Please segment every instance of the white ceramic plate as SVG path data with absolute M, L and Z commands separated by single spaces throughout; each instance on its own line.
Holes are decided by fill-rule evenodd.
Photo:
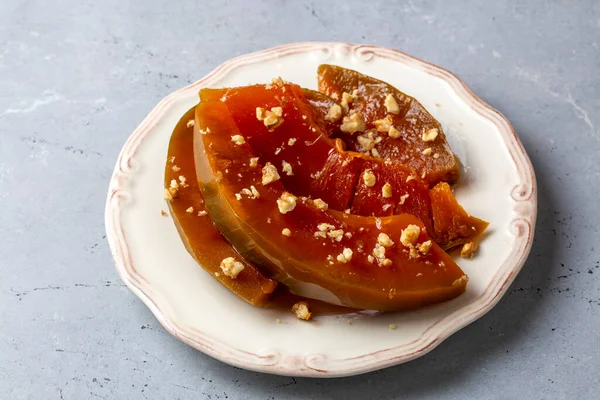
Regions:
M 322 377 L 344 376 L 362 373 L 405 362 L 427 353 L 456 331 L 480 317 L 492 308 L 506 291 L 524 263 L 531 247 L 537 209 L 535 175 L 527 155 L 509 122 L 499 113 L 476 97 L 456 76 L 445 70 L 394 50 L 379 47 L 336 43 L 301 43 L 278 47 L 230 60 L 196 83 L 177 91 L 161 101 L 133 133 L 121 151 L 109 188 L 105 218 L 108 240 L 120 276 L 129 287 L 152 311 L 163 326 L 179 339 L 213 357 L 241 368 L 283 375 Z M 472 260 L 456 260 L 471 278 L 466 293 L 452 301 L 410 312 L 378 314 L 366 312 L 334 317 L 318 317 L 311 323 L 298 321 L 292 313 L 252 307 L 236 297 L 195 263 L 186 251 L 170 218 L 162 217 L 160 211 L 166 208 L 163 198 L 163 171 L 171 132 L 182 114 L 197 103 L 197 93 L 200 88 L 267 83 L 277 76 L 309 88 L 316 88 L 316 69 L 320 63 L 330 63 L 354 69 L 387 82 L 419 100 L 441 123 L 463 165 L 462 177 L 456 193 L 459 201 L 473 214 L 490 222 L 489 231 L 477 256 Z M 391 323 L 398 325 L 396 330 L 388 330 Z

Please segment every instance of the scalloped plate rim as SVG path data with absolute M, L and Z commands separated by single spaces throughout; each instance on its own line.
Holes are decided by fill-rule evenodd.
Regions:
M 498 111 L 479 98 L 453 72 L 397 50 L 374 45 L 354 44 L 335 42 L 301 42 L 276 47 L 236 57 L 225 62 L 201 79 L 174 92 L 162 99 L 133 132 L 122 148 L 110 181 L 105 210 L 105 225 L 112 256 L 120 277 L 151 311 L 166 330 L 181 341 L 219 360 L 244 369 L 287 376 L 324 377 L 348 376 L 373 371 L 406 362 L 426 354 L 454 333 L 483 316 L 496 305 L 522 268 L 531 249 L 537 212 L 537 187 L 533 167 L 519 139 L 509 121 Z M 453 91 L 475 112 L 496 125 L 522 179 L 521 192 L 515 193 L 520 185 L 515 186 L 511 195 L 515 201 L 526 203 L 529 207 L 519 218 L 528 228 L 527 236 L 520 249 L 499 268 L 484 293 L 473 303 L 451 313 L 458 318 L 432 337 L 427 337 L 427 333 L 438 323 L 432 325 L 417 339 L 409 344 L 416 343 L 415 348 L 404 349 L 407 344 L 351 358 L 333 360 L 338 368 L 325 370 L 309 365 L 310 361 L 317 357 L 327 358 L 326 355 L 268 355 L 252 354 L 222 343 L 218 339 L 208 337 L 191 327 L 180 325 L 169 312 L 169 307 L 159 294 L 136 272 L 131 259 L 127 257 L 127 245 L 122 233 L 114 222 L 118 216 L 118 208 L 112 204 L 113 197 L 124 196 L 119 191 L 120 185 L 134 166 L 124 163 L 125 155 L 133 155 L 145 135 L 158 123 L 168 105 L 174 102 L 183 94 L 193 89 L 197 89 L 211 80 L 216 80 L 237 66 L 285 55 L 325 49 L 330 50 L 336 47 L 359 54 L 383 57 L 408 64 L 448 83 Z M 381 353 L 389 353 L 381 360 L 365 360 Z M 510 269 L 502 276 L 498 277 L 504 266 L 510 264 Z M 275 358 L 271 363 L 264 361 Z

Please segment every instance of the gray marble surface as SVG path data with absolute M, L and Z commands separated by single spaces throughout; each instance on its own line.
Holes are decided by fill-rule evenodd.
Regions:
M 599 248 L 600 106 L 600 1 L 462 1 L 397 2 L 393 1 L 191 1 L 131 0 L 81 1 L 3 0 L 0 4 L 0 332 L 0 399 L 293 399 L 297 398 L 596 399 L 600 388 L 600 264 Z M 503 112 L 513 123 L 535 165 L 539 187 L 539 213 L 535 243 L 527 264 L 502 301 L 488 315 L 459 332 L 425 357 L 401 366 L 353 378 L 314 380 L 263 375 L 230 367 L 188 347 L 166 333 L 145 306 L 118 280 L 104 234 L 103 209 L 108 181 L 119 150 L 130 133 L 159 100 L 172 91 L 195 80 L 232 56 L 290 42 L 312 40 L 350 41 L 394 47 L 455 71 L 481 97 Z

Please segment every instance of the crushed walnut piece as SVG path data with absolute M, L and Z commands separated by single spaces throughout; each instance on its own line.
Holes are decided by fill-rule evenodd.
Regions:
M 258 120 L 263 121 L 264 125 L 270 130 L 274 129 L 281 125 L 284 121 L 284 118 L 282 116 L 283 111 L 281 107 L 274 107 L 270 110 L 266 110 L 261 107 L 256 107 L 256 116 Z
M 328 209 L 328 205 L 326 202 L 319 198 L 320 199 L 316 199 L 313 201 L 314 205 L 320 210 L 322 210 L 324 211 Z
M 440 157 L 438 153 L 435 153 L 433 156 L 434 159 L 438 159 Z
M 377 131 L 380 132 L 385 133 L 389 133 L 389 131 L 392 126 L 393 122 L 392 117 L 388 115 L 384 119 L 376 120 L 374 122 Z
M 427 131 L 422 134 L 422 139 L 424 142 L 428 142 L 433 141 L 437 138 L 439 132 L 437 128 L 433 128 Z
M 329 230 L 331 231 L 327 232 L 327 236 L 336 241 L 336 242 L 340 242 L 342 240 L 344 233 L 345 232 L 341 229 L 337 229 L 339 230 Z
M 463 276 L 455 280 L 452 284 L 452 286 L 460 285 L 464 283 L 467 283 L 468 281 L 469 280 L 467 275 L 463 275 Z
M 360 151 L 368 152 L 369 151 L 373 149 L 375 145 L 375 141 L 373 137 L 373 132 L 368 132 L 357 136 L 357 141 L 360 146 Z
M 186 212 L 189 213 L 193 213 L 194 210 L 193 207 L 190 207 L 186 209 Z
M 299 319 L 308 321 L 309 319 L 310 321 L 311 315 L 312 315 L 310 311 L 307 303 L 303 301 L 299 301 L 301 302 L 296 302 L 292 307 L 292 311 L 296 316 Z
M 355 98 L 356 97 L 346 92 L 342 92 L 342 99 L 340 103 L 341 107 L 346 115 L 349 111 L 349 106 L 354 100 Z
M 163 210 L 161 210 L 161 215 L 165 217 L 168 216 L 167 212 L 166 212 Z
M 327 223 L 320 223 L 317 225 L 317 229 L 322 232 L 325 232 L 329 230 L 335 229 L 335 226 L 331 224 Z
M 427 156 L 432 154 L 432 148 L 429 147 L 422 151 L 422 154 Z
M 206 216 L 208 214 L 206 210 L 200 210 L 202 211 L 198 211 L 197 216 Z
M 282 235 L 289 237 L 291 236 L 291 230 L 288 228 L 284 228 L 281 232 Z
M 385 255 L 386 251 L 385 247 L 381 246 L 382 245 L 377 244 L 375 248 L 373 250 L 373 254 L 377 259 L 381 260 L 385 259 Z
M 367 169 L 363 174 L 363 180 L 364 182 L 367 187 L 370 187 L 374 186 L 376 182 L 376 178 L 371 169 Z
M 292 146 L 296 143 L 297 139 L 295 138 L 290 138 L 288 141 L 288 146 Z
M 225 275 L 233 279 L 235 279 L 241 271 L 243 271 L 245 267 L 241 262 L 237 261 L 232 257 L 227 257 L 220 262 L 220 267 Z
M 393 261 L 387 258 L 386 258 L 382 261 L 382 265 L 386 267 L 387 267 L 391 266 L 393 262 L 391 262 Z
M 402 205 L 405 203 L 406 199 L 410 198 L 409 197 L 409 194 L 405 194 L 400 197 L 399 204 Z
M 377 238 L 379 244 L 384 247 L 390 247 L 394 245 L 394 243 L 386 233 L 381 232 L 378 236 L 378 240 Z
M 277 169 L 274 165 L 269 162 L 268 161 L 262 169 L 262 185 L 266 185 L 276 181 L 280 179 Z
M 179 172 L 181 168 L 176 165 L 173 165 L 171 168 L 173 172 Z
M 242 145 L 246 143 L 244 137 L 240 135 L 234 135 L 231 137 L 231 141 L 233 142 L 237 145 Z
M 241 194 L 239 193 L 235 193 L 236 200 L 240 201 L 242 198 Z
M 288 192 L 284 192 L 277 201 L 278 208 L 280 212 L 280 213 L 285 214 L 291 211 L 296 207 L 297 197 Z
M 286 161 L 282 161 L 282 171 L 288 176 L 294 176 L 291 164 Z
M 412 180 L 415 180 L 416 178 L 415 176 L 411 174 L 412 175 L 409 175 L 406 179 L 406 183 L 407 183 Z
M 372 156 L 375 157 L 380 157 L 380 155 L 377 149 L 373 148 L 371 151 Z
M 253 157 L 251 158 L 250 159 L 249 166 L 252 167 L 256 167 L 258 165 L 259 157 Z
M 384 184 L 382 188 L 382 195 L 384 198 L 388 198 L 392 197 L 392 187 L 390 183 L 388 182 Z
M 413 246 L 418 240 L 421 230 L 419 226 L 413 224 L 409 224 L 406 228 L 402 230 L 400 241 L 404 246 L 408 247 Z
M 260 197 L 260 194 L 254 185 L 251 185 L 250 190 L 251 188 L 251 192 L 255 199 Z
M 384 102 L 384 106 L 385 106 L 388 113 L 394 114 L 398 114 L 400 111 L 398 104 L 396 100 L 392 94 L 388 94 L 385 99 Z
M 278 77 L 272 78 L 272 84 L 277 86 L 281 87 L 285 84 L 284 83 L 283 79 L 279 76 Z
M 195 122 L 193 119 L 191 119 L 187 122 L 186 126 L 189 128 L 194 126 Z
M 363 115 L 359 113 L 355 113 L 351 115 L 344 117 L 341 125 L 340 126 L 340 130 L 345 133 L 352 134 L 356 132 L 364 132 L 366 129 L 366 124 Z
M 432 245 L 432 241 L 430 240 L 429 240 L 422 242 L 418 247 L 418 249 L 421 253 L 425 255 L 429 253 L 430 250 Z
M 374 261 L 374 257 L 372 255 L 368 255 L 367 258 L 367 259 L 369 263 L 373 263 Z
M 342 252 L 337 257 L 337 261 L 342 263 L 346 263 L 352 260 L 353 252 L 350 248 L 344 248 Z
M 339 120 L 342 116 L 342 109 L 340 105 L 336 104 L 335 104 L 330 107 L 330 108 L 324 119 L 328 121 L 335 122 Z
M 461 257 L 469 259 L 470 257 L 471 259 L 478 249 L 478 244 L 475 242 L 471 241 L 463 245 L 462 249 L 461 250 Z
M 401 131 L 400 131 L 396 128 L 394 126 L 390 126 L 389 130 L 388 131 L 388 135 L 392 138 L 399 138 L 401 135 Z

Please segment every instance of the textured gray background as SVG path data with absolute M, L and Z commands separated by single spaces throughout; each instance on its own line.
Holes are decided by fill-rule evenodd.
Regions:
M 598 398 L 600 370 L 600 287 L 598 214 L 600 155 L 600 1 L 474 1 L 451 7 L 448 1 L 405 2 L 383 1 L 304 2 L 268 1 L 87 1 L 1 0 L 0 5 L 0 325 L 0 399 L 143 399 L 440 398 L 515 399 Z M 539 213 L 535 244 L 528 262 L 504 299 L 485 317 L 456 334 L 427 356 L 407 364 L 358 377 L 330 380 L 296 379 L 264 375 L 232 368 L 191 349 L 166 333 L 144 305 L 119 282 L 104 235 L 103 208 L 109 178 L 118 153 L 127 136 L 162 97 L 199 78 L 230 57 L 280 44 L 311 39 L 371 43 L 397 48 L 454 71 L 481 97 L 503 112 L 513 123 L 534 163 L 539 185 Z

